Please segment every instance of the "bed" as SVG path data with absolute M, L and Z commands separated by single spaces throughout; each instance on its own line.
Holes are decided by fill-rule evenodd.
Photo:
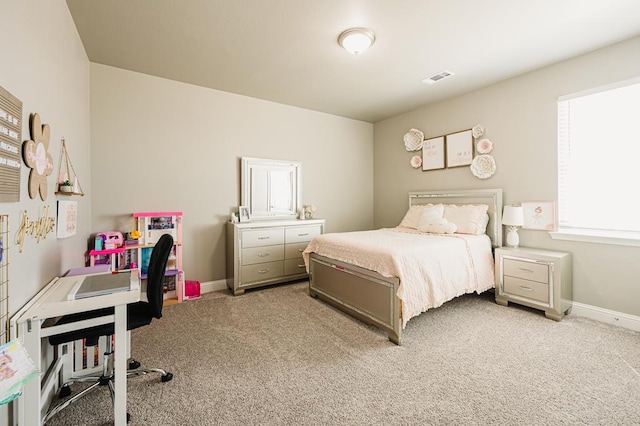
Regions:
M 495 287 L 493 249 L 502 245 L 501 213 L 502 209 L 502 189 L 488 189 L 484 190 L 427 191 L 409 193 L 409 209 L 398 227 L 366 231 L 325 234 L 313 238 L 303 253 L 309 276 L 309 294 L 353 316 L 386 332 L 390 341 L 400 346 L 402 331 L 410 319 L 429 309 L 437 307 L 460 295 L 474 292 L 479 293 Z M 478 209 L 484 211 L 482 223 L 478 220 L 467 222 L 467 213 L 471 212 L 479 218 Z M 445 218 L 433 220 L 439 214 Z M 451 226 L 454 221 L 459 226 Z

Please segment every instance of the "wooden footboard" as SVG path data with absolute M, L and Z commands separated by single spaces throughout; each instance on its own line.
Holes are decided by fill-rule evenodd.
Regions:
M 369 324 L 373 325 L 387 332 L 389 340 L 396 344 L 400 344 L 402 326 L 400 304 L 397 294 L 400 279 L 384 277 L 373 271 L 331 259 L 312 253 L 310 257 L 309 294 L 313 297 L 317 297 L 337 308 Z

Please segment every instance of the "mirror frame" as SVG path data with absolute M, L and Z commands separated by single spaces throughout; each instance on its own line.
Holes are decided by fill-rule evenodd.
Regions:
M 302 188 L 301 177 L 302 179 L 301 162 L 282 160 L 277 160 L 247 157 L 241 157 L 241 205 L 249 208 L 251 220 L 292 219 L 298 219 L 298 213 L 302 208 L 301 196 Z M 251 179 L 252 169 L 257 166 L 268 169 L 270 165 L 279 170 L 287 167 L 291 168 L 295 181 L 291 191 L 293 209 L 284 213 L 280 212 L 263 215 L 256 215 L 251 204 L 251 196 L 252 192 L 251 183 Z

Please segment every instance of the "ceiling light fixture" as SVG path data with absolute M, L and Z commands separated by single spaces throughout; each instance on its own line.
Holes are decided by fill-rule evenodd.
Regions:
M 350 53 L 354 55 L 358 55 L 364 52 L 372 45 L 375 40 L 375 36 L 373 32 L 365 28 L 351 28 L 341 33 L 338 39 L 339 44 Z

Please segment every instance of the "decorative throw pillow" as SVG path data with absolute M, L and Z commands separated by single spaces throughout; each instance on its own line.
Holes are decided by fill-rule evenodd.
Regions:
M 404 217 L 399 226 L 402 227 L 417 229 L 422 214 L 426 211 L 430 214 L 433 212 L 441 217 L 443 216 L 444 206 L 441 204 L 436 205 L 430 204 L 424 205 L 415 205 L 410 207 Z
M 456 232 L 457 227 L 454 223 L 450 222 L 443 217 L 435 218 L 430 218 L 423 216 L 419 224 L 418 229 L 420 232 L 424 232 L 436 234 L 450 234 Z
M 458 226 L 456 232 L 463 234 L 479 235 L 485 233 L 487 224 L 486 222 L 488 207 L 489 206 L 484 204 L 476 205 L 467 204 L 469 205 L 448 205 L 444 206 L 444 218 Z

